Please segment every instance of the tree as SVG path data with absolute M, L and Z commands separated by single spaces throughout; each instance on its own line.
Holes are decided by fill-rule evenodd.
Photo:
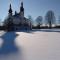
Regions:
M 13 18 L 7 17 L 6 17 L 4 21 L 3 26 L 4 26 L 6 30 L 11 30 L 13 26 L 12 19 Z
M 49 28 L 51 28 L 53 23 L 55 23 L 55 17 L 54 12 L 50 10 L 51 11 L 48 11 L 45 17 L 45 19 L 49 25 Z
M 30 15 L 29 14 L 28 19 L 30 22 L 30 29 L 32 29 L 32 26 L 34 22 L 32 16 Z
M 43 21 L 43 17 L 42 16 L 38 16 L 36 19 L 37 24 L 39 27 L 40 29 L 40 25 L 41 26 Z
M 31 15 L 29 15 L 28 18 L 31 22 L 33 25 L 33 19 Z
M 0 18 L 0 27 L 2 24 L 2 20 Z
M 60 24 L 60 15 L 58 18 L 58 22 L 57 20 L 58 24 Z

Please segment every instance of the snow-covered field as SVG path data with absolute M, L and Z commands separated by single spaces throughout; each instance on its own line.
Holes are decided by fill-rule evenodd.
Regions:
M 58 29 L 57 31 L 56 29 L 52 30 L 48 30 L 44 29 L 46 30 L 39 30 L 41 31 L 37 30 L 39 31 L 35 30 L 31 32 L 7 32 L 1 31 L 0 34 L 0 54 L 1 52 L 0 56 L 0 60 L 60 60 L 60 30 Z M 16 51 L 14 49 L 18 49 Z M 13 48 L 12 47 L 13 45 Z M 1 51 L 2 50 L 4 51 Z M 2 52 L 4 53 L 1 53 Z

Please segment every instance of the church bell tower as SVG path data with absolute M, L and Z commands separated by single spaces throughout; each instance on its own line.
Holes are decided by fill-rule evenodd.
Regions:
M 21 2 L 20 12 L 20 16 L 23 17 L 24 17 L 24 13 L 23 2 Z
M 12 16 L 12 8 L 10 3 L 9 11 L 7 12 L 9 12 L 9 16 Z

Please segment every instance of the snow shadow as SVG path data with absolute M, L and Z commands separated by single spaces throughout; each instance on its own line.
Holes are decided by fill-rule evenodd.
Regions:
M 14 40 L 15 42 L 15 38 L 19 35 L 14 32 L 7 32 L 1 36 L 0 37 L 3 41 L 3 43 L 1 47 L 0 48 L 0 55 L 3 55 L 1 54 L 5 55 L 10 53 L 14 53 L 18 52 L 18 48 L 15 43 Z
M 38 32 L 36 31 L 43 32 L 60 32 L 60 29 L 33 29 L 32 32 Z
M 17 30 L 14 32 L 20 32 L 31 33 L 38 32 L 36 31 L 43 32 L 60 32 L 60 29 L 33 29 L 29 30 Z
M 8 32 L 20 32 L 29 33 L 33 33 L 33 30 L 30 30 L 26 29 L 28 30 L 23 29 L 25 30 L 21 30 L 11 31 L 7 31 Z M 5 31 L 5 32 L 6 32 L 6 31 Z

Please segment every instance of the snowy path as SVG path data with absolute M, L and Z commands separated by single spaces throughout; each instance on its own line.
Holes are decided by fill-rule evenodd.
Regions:
M 0 60 L 60 60 L 60 32 L 43 32 L 37 31 L 35 32 L 30 33 L 20 32 L 16 32 L 17 36 L 18 35 L 15 39 L 16 46 L 18 47 L 19 51 L 17 53 L 5 55 L 0 57 Z M 0 35 L 1 37 L 1 33 Z M 0 40 L 1 40 L 1 39 L 0 38 Z

